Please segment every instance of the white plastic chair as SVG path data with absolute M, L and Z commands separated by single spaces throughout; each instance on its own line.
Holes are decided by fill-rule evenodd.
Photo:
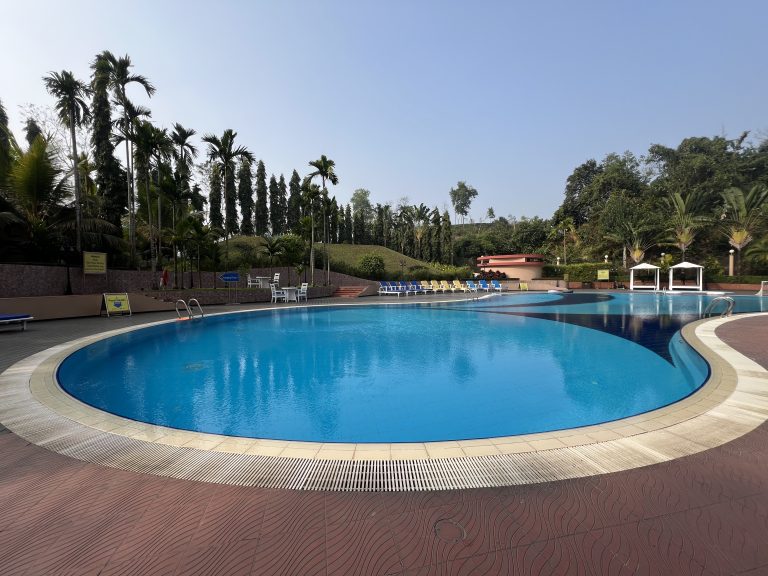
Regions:
M 282 300 L 283 302 L 287 302 L 287 295 L 286 291 L 278 289 L 275 283 L 270 283 L 271 293 L 271 302 L 277 303 L 278 301 Z
M 307 302 L 308 298 L 308 283 L 302 283 L 297 293 L 297 302 L 301 301 L 302 299 Z
M 271 281 L 279 287 L 280 283 L 280 274 L 279 272 L 274 274 L 273 281 Z
M 261 285 L 259 280 L 254 280 L 252 279 L 250 274 L 247 274 L 247 287 L 249 288 L 254 287 L 261 288 Z

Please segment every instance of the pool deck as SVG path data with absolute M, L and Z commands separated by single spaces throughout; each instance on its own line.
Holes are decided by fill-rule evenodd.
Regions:
M 497 488 L 408 492 L 372 492 L 290 491 L 196 482 L 107 468 L 60 455 L 30 444 L 8 431 L 0 431 L 0 574 L 489 574 L 768 574 L 768 424 L 761 423 L 749 432 L 715 448 L 641 468 L 563 480 Z M 0 331 L 0 372 L 27 356 L 67 341 L 109 329 L 168 318 L 160 313 L 117 319 L 86 319 L 29 324 L 27 332 Z M 736 319 L 717 328 L 716 336 L 764 368 L 768 368 L 768 315 Z M 768 397 L 768 385 L 756 392 Z

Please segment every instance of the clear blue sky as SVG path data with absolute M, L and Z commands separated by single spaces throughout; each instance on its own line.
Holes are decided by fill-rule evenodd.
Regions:
M 768 135 L 765 28 L 768 17 L 768 3 L 761 1 L 619 1 L 465 2 L 394 0 L 383 1 L 159 2 L 78 2 L 10 2 L 3 7 L 3 32 L 0 38 L 0 96 L 20 137 L 19 104 L 51 104 L 40 78 L 49 71 L 67 69 L 86 80 L 93 55 L 105 49 L 132 56 L 135 73 L 146 75 L 158 88 L 151 101 L 136 89 L 129 96 L 152 109 L 154 122 L 166 127 L 177 121 L 202 133 L 236 129 L 239 141 L 265 162 L 268 173 L 308 173 L 307 162 L 325 154 L 336 161 L 340 184 L 332 192 L 345 204 L 356 188 L 368 188 L 374 202 L 396 202 L 401 197 L 441 208 L 449 206 L 448 190 L 463 179 L 480 191 L 470 213 L 477 220 L 492 206 L 497 215 L 549 217 L 561 202 L 566 178 L 580 162 L 615 152 L 645 153 L 652 142 L 675 146 L 687 136 L 737 135 L 751 129 L 755 140 Z

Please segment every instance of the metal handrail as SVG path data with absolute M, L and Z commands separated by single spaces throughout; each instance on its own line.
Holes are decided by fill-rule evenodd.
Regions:
M 204 319 L 204 312 L 197 298 L 193 298 L 189 300 L 189 305 L 195 304 L 199 310 L 200 312 L 200 317 Z
M 703 318 L 706 318 L 709 314 L 713 313 L 714 308 L 721 302 L 726 302 L 726 308 L 721 312 L 720 317 L 722 318 L 730 316 L 732 313 L 735 305 L 735 301 L 731 298 L 726 296 L 720 296 L 713 299 L 707 306 L 704 311 L 702 315 Z
M 188 305 L 183 299 L 180 299 L 176 301 L 175 306 L 177 314 L 177 315 L 180 319 L 182 317 L 181 313 L 179 309 L 179 303 L 181 303 L 186 311 L 188 315 L 188 319 L 192 317 L 192 314 L 190 309 Z

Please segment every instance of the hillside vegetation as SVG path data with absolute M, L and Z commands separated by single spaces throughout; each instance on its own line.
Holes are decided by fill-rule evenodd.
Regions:
M 458 267 L 424 262 L 404 255 L 391 249 L 377 245 L 330 244 L 328 250 L 332 269 L 341 272 L 353 275 L 365 277 L 366 275 L 360 271 L 360 262 L 363 257 L 369 255 L 375 255 L 380 256 L 384 264 L 384 272 L 381 278 L 392 279 L 441 279 L 468 278 L 472 275 L 467 267 Z M 324 249 L 321 243 L 315 246 L 321 258 Z

